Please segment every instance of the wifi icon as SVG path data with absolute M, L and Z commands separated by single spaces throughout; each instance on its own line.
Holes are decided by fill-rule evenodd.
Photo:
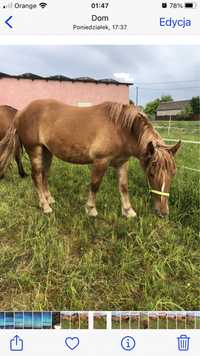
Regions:
M 39 5 L 40 7 L 44 9 L 47 5 L 47 3 L 43 2 L 42 1 Z

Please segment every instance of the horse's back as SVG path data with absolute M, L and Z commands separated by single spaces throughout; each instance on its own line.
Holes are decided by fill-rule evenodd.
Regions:
M 102 128 L 105 123 L 108 124 L 102 105 L 97 105 L 85 108 L 68 105 L 52 99 L 45 99 L 43 100 L 36 100 L 31 103 L 23 110 L 16 115 L 15 122 L 21 136 L 23 136 L 26 141 L 26 136 L 31 136 L 33 141 L 36 139 L 42 142 L 51 136 L 57 137 L 78 136 L 84 137 L 86 135 L 93 135 L 94 137 L 95 132 Z M 27 137 L 27 141 L 29 141 L 31 137 Z
M 69 105 L 66 104 L 53 99 L 41 99 L 39 100 L 35 100 L 25 107 L 19 114 L 20 120 L 24 124 L 26 120 L 36 120 L 45 122 L 46 121 L 50 122 L 51 121 L 57 121 L 59 118 L 59 121 L 63 120 L 68 119 L 68 122 L 71 118 L 74 122 L 78 118 L 82 118 L 87 117 L 87 119 L 92 116 L 96 116 L 97 113 L 104 113 L 104 103 L 87 107 L 81 107 Z

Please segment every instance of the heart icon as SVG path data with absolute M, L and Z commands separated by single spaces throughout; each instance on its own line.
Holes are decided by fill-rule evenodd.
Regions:
M 65 339 L 65 343 L 67 347 L 71 350 L 72 350 L 76 349 L 79 345 L 80 342 L 78 337 L 75 337 L 71 338 L 73 337 L 69 337 Z

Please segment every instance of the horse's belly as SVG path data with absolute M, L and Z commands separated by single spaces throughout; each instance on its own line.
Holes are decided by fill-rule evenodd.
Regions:
M 50 143 L 47 145 L 49 150 L 58 158 L 62 160 L 70 163 L 81 164 L 88 164 L 92 163 L 92 160 L 89 154 L 89 152 L 88 148 L 79 144 L 67 144 L 60 145 L 62 144 L 56 144 L 55 142 L 52 144 Z
M 81 154 L 76 154 L 76 155 L 72 153 L 73 154 L 67 154 L 65 153 L 63 154 L 59 152 L 58 154 L 55 154 L 56 157 L 66 162 L 72 163 L 75 164 L 91 164 L 92 162 L 92 161 L 88 156 Z
M 51 153 L 64 161 L 73 163 L 82 164 L 88 164 L 92 163 L 96 160 L 108 158 L 110 160 L 116 157 L 121 155 L 121 142 L 115 136 L 113 131 L 112 136 L 110 131 L 104 128 L 99 128 L 96 132 L 95 127 L 87 128 L 83 126 L 78 131 L 76 127 L 68 127 L 70 126 L 60 128 L 58 125 L 54 125 L 54 127 L 50 129 L 43 130 L 46 134 L 40 134 L 40 139 L 43 144 L 49 149 Z

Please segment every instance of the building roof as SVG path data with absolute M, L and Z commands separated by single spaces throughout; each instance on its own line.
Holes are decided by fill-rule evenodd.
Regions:
M 157 113 L 159 111 L 176 110 L 184 110 L 186 106 L 190 104 L 190 100 L 180 100 L 182 101 L 178 101 L 162 102 L 160 103 L 157 109 Z
M 19 75 L 11 75 L 4 73 L 0 73 L 0 79 L 5 78 L 23 79 L 36 80 L 56 81 L 61 81 L 80 82 L 89 83 L 104 84 L 125 85 L 129 86 L 134 84 L 131 82 L 122 82 L 112 79 L 104 78 L 106 79 L 97 79 L 88 77 L 84 77 L 72 78 L 61 75 L 47 76 L 42 76 L 36 75 L 32 73 L 26 73 Z

